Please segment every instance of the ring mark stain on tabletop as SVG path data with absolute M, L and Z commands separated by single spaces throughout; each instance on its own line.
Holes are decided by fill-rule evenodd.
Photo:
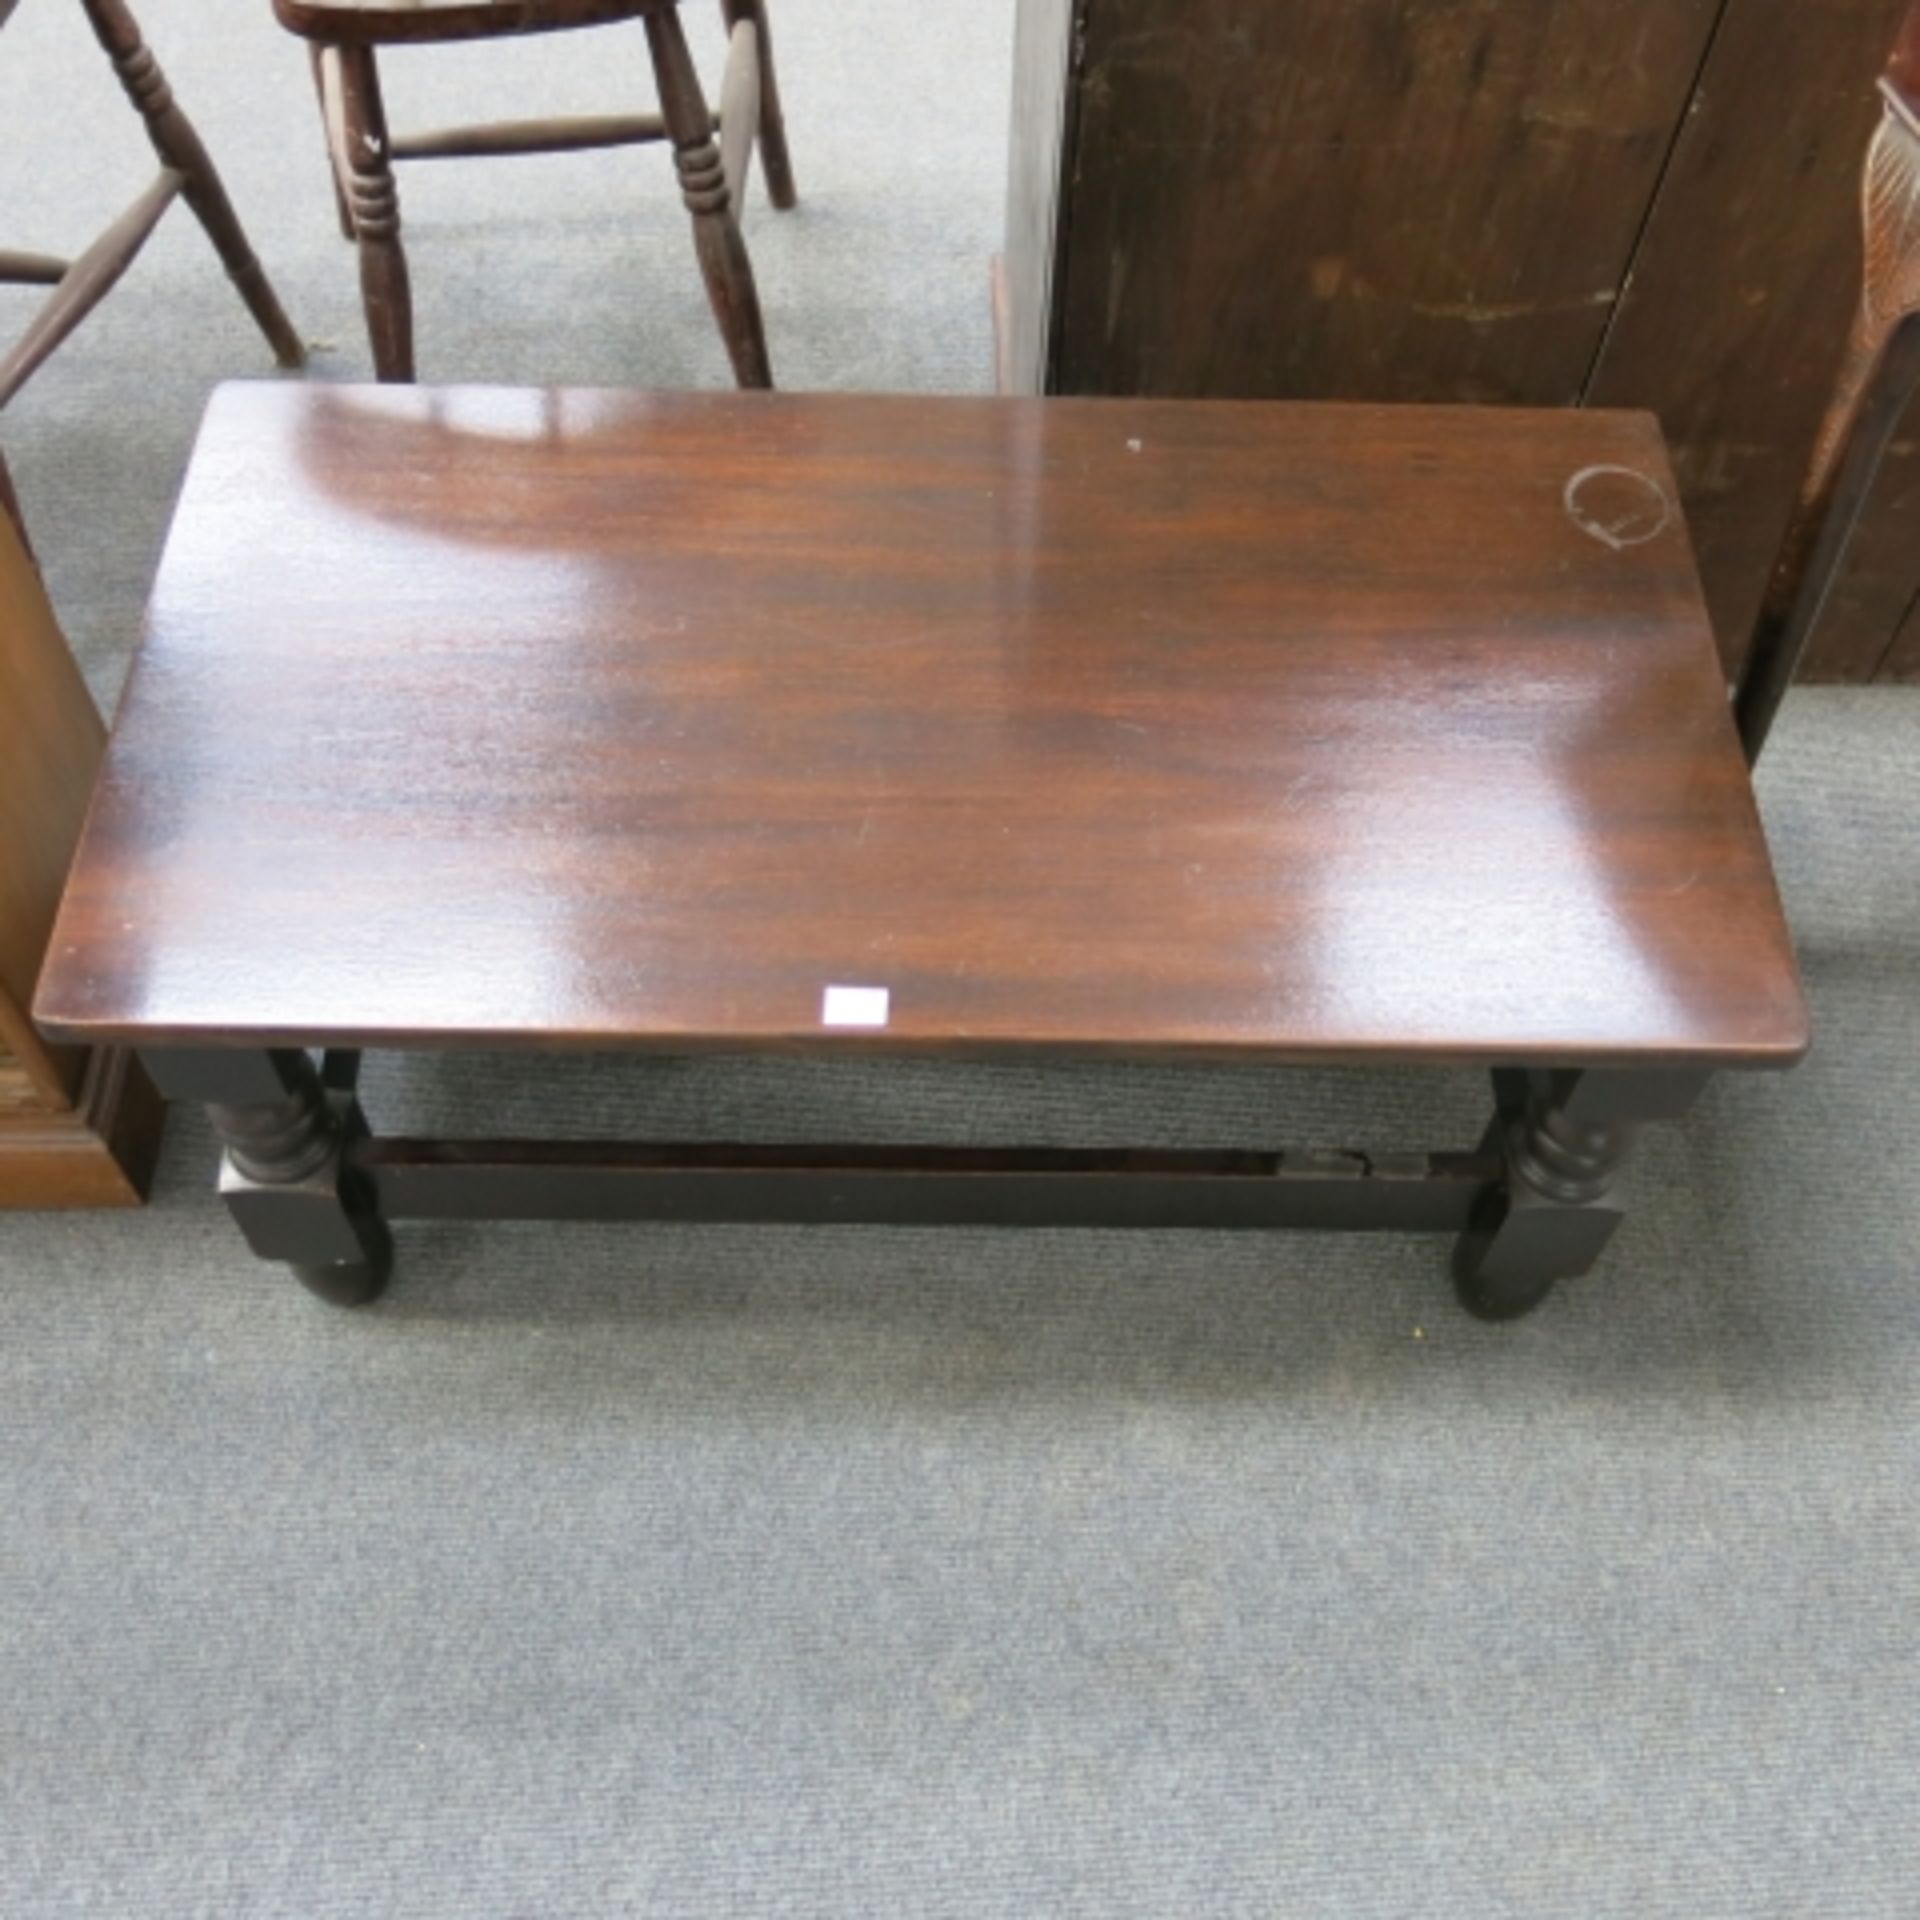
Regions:
M 1584 467 L 1570 477 L 1563 492 L 1564 507 L 1577 528 L 1616 551 L 1643 544 L 1662 533 L 1674 518 L 1674 509 L 1664 489 L 1646 474 L 1624 466 L 1603 464 Z

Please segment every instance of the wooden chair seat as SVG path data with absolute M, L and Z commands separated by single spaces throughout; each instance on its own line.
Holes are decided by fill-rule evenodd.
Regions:
M 276 15 L 284 26 L 301 36 L 323 42 L 379 44 L 426 43 L 554 31 L 613 23 L 674 4 L 674 0 L 274 0 Z

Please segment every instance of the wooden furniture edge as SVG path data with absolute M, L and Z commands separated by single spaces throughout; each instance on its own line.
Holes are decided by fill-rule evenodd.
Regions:
M 165 1106 L 146 1071 L 126 1048 L 101 1048 L 90 1056 L 78 1104 L 72 1110 L 22 1111 L 0 1117 L 0 1210 L 71 1210 L 139 1207 L 147 1200 L 164 1126 Z
M 994 394 L 1010 398 L 1015 392 L 1012 353 L 1010 295 L 1007 278 L 1006 255 L 1002 252 L 994 252 L 989 261 L 989 301 L 991 314 L 994 381 Z
M 448 1054 L 506 1053 L 538 1057 L 608 1055 L 653 1058 L 726 1056 L 787 1059 L 912 1058 L 1030 1066 L 1089 1064 L 1395 1071 L 1429 1069 L 1481 1072 L 1546 1068 L 1632 1073 L 1786 1071 L 1800 1063 L 1811 1048 L 1811 1026 L 1803 996 L 1798 1024 L 1770 1041 L 1679 1050 L 1668 1048 L 1577 1049 L 1547 1041 L 1535 1045 L 1456 1047 L 1382 1041 L 1379 1045 L 1314 1048 L 1212 1041 L 1024 1040 L 1015 1037 L 803 1030 L 726 1033 L 551 1031 L 534 1034 L 506 1029 L 399 1030 L 322 1028 L 237 1030 L 63 1019 L 56 1008 L 35 1004 L 36 1028 L 54 1044 L 210 1054 L 287 1050 Z

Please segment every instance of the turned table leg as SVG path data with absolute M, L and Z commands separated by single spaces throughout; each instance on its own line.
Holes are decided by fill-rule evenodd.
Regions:
M 97 39 L 108 55 L 130 101 L 141 114 L 154 147 L 165 166 L 182 176 L 181 192 L 203 226 L 241 296 L 283 367 L 303 366 L 306 353 L 255 256 L 204 144 L 175 99 L 125 0 L 83 0 Z
M 1454 1275 L 1462 1303 L 1480 1318 L 1515 1318 L 1543 1300 L 1558 1280 L 1584 1274 L 1594 1265 L 1625 1213 L 1614 1189 L 1635 1129 L 1641 1122 L 1681 1117 L 1706 1080 L 1703 1074 L 1647 1072 L 1505 1071 L 1494 1074 L 1496 1110 L 1481 1149 L 1504 1163 L 1505 1179 L 1490 1193 L 1454 1251 Z
M 689 53 L 677 11 L 669 7 L 649 12 L 643 17 L 660 93 L 662 113 L 673 145 L 685 205 L 692 217 L 697 252 L 709 299 L 739 385 L 743 388 L 771 388 L 773 381 L 755 281 L 730 200 L 712 117 Z
M 306 1287 L 333 1304 L 356 1305 L 375 1298 L 385 1286 L 391 1267 L 391 1240 L 369 1187 L 347 1162 L 347 1147 L 367 1130 L 352 1090 L 326 1086 L 309 1055 L 298 1051 L 153 1051 L 143 1058 L 166 1098 L 203 1101 L 227 1150 L 220 1174 L 220 1193 L 256 1255 L 288 1264 Z

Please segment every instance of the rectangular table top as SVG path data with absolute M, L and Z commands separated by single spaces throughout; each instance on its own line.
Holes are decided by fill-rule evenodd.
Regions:
M 1646 415 L 1272 404 L 375 388 L 260 383 L 221 389 L 202 428 L 36 1006 L 54 1036 L 139 1042 L 594 1047 L 909 1047 L 1310 1060 L 1785 1065 L 1806 1040 L 1798 978 L 1657 429 Z

